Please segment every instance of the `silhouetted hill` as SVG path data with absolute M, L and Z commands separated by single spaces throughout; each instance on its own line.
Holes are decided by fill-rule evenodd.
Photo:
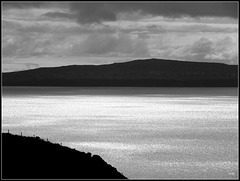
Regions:
M 129 62 L 109 64 L 110 65 L 77 65 L 49 68 L 42 68 L 31 70 L 8 73 L 3 73 L 3 86 L 154 86 L 159 87 L 163 86 L 170 87 L 180 87 L 184 86 L 189 87 L 200 86 L 205 87 L 227 87 L 238 86 L 238 65 L 228 65 L 220 63 L 214 63 L 192 62 L 167 60 L 155 59 L 149 59 L 147 60 L 137 60 Z
M 105 162 L 100 156 L 82 152 L 66 147 L 62 146 L 58 144 L 54 144 L 43 140 L 38 137 L 29 137 L 14 135 L 7 133 L 2 133 L 2 178 L 5 179 L 64 179 L 62 178 L 69 179 L 126 179 L 126 177 L 121 174 L 113 167 Z

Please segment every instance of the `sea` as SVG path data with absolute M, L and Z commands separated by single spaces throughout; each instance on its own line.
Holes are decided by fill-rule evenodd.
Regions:
M 131 179 L 199 179 L 205 178 L 212 179 L 239 179 L 239 132 L 238 109 L 238 88 L 180 88 L 174 87 L 170 88 L 164 87 L 157 88 L 137 87 L 2 87 L 2 131 L 25 136 L 38 136 L 49 141 L 73 148 L 83 152 L 88 152 L 101 156 L 106 162 L 114 167 L 125 176 Z

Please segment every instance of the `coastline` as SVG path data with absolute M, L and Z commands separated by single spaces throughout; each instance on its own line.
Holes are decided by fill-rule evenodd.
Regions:
M 2 175 L 3 179 L 63 179 L 127 179 L 125 176 L 118 172 L 116 168 L 113 167 L 104 161 L 100 156 L 89 153 L 85 153 L 59 144 L 49 142 L 48 140 L 44 140 L 37 136 L 33 137 L 22 136 L 20 135 L 15 135 L 8 133 L 2 133 Z

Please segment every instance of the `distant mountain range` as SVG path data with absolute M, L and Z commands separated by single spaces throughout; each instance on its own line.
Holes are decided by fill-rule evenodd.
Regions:
M 156 87 L 238 87 L 238 65 L 230 65 L 219 63 L 192 62 L 156 59 L 147 59 L 145 60 L 137 60 L 128 62 L 103 65 L 74 65 L 50 68 L 42 68 L 17 72 L 3 73 L 2 76 L 3 86 L 125 86 Z

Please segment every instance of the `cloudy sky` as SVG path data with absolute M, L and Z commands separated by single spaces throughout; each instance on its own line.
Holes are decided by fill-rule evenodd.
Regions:
M 137 59 L 158 58 L 186 61 L 219 62 L 229 64 L 238 64 L 238 1 L 214 2 L 168 2 L 142 2 L 93 2 L 89 1 L 85 2 L 46 2 L 17 1 L 15 2 L 2 2 L 2 71 L 5 72 L 29 69 L 41 67 L 58 66 L 73 64 L 103 64 L 117 62 L 123 62 Z

